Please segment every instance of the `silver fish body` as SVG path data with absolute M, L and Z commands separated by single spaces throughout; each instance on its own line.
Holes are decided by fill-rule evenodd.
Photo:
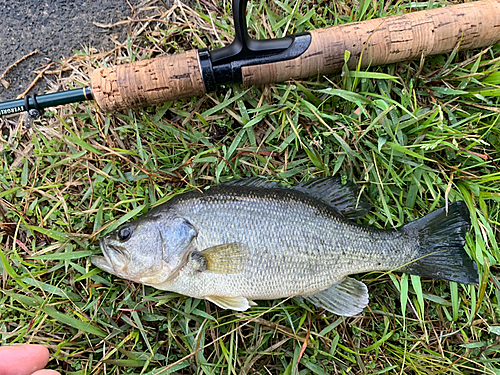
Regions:
M 406 272 L 468 283 L 477 282 L 477 268 L 464 251 L 464 237 L 469 228 L 466 207 L 461 203 L 452 204 L 449 216 L 442 210 L 400 228 L 384 230 L 359 225 L 348 219 L 361 216 L 368 209 L 364 201 L 358 202 L 354 185 L 341 185 L 337 178 L 322 178 L 287 189 L 261 179 L 241 180 L 233 183 L 210 188 L 207 192 L 194 191 L 179 195 L 135 221 L 120 228 L 100 241 L 105 257 L 93 257 L 94 265 L 118 276 L 166 290 L 198 298 L 205 298 L 224 308 L 246 310 L 255 300 L 302 296 L 315 304 L 340 315 L 356 315 L 368 304 L 368 294 L 365 284 L 346 276 L 356 273 L 400 269 Z M 437 244 L 435 236 L 441 239 L 441 245 Z

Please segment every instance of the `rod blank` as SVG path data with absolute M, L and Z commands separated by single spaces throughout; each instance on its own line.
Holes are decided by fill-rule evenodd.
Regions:
M 61 105 L 88 100 L 92 100 L 93 96 L 90 87 L 85 87 L 83 88 L 70 90 L 36 96 L 36 101 L 41 108 L 43 108 Z M 5 102 L 0 102 L 0 115 L 5 115 L 18 113 L 29 110 L 25 106 L 25 99 L 18 99 Z M 32 97 L 28 98 L 30 108 L 34 108 L 35 104 Z

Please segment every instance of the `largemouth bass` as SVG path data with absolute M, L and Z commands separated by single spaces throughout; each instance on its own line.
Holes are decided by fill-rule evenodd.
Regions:
M 104 256 L 92 256 L 92 263 L 103 270 L 122 278 L 189 296 L 208 300 L 223 308 L 245 311 L 257 300 L 301 296 L 314 304 L 338 315 L 351 316 L 360 313 L 368 303 L 368 290 L 364 283 L 347 276 L 363 272 L 396 270 L 401 272 L 470 284 L 478 283 L 477 265 L 464 251 L 465 237 L 470 228 L 469 213 L 464 201 L 452 203 L 447 214 L 442 208 L 396 229 L 383 230 L 356 224 L 351 220 L 363 216 L 369 209 L 369 204 L 363 199 L 358 199 L 355 185 L 350 183 L 343 185 L 338 178 L 329 177 L 315 179 L 290 188 L 284 188 L 262 178 L 237 180 L 202 191 L 195 190 L 178 195 L 134 221 L 123 225 L 99 240 Z

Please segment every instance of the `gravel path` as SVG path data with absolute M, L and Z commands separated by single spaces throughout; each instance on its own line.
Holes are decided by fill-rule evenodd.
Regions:
M 132 7 L 139 6 L 140 0 L 10 0 L 0 2 L 0 18 L 1 22 L 0 37 L 0 75 L 13 63 L 36 49 L 40 51 L 26 59 L 6 74 L 5 79 L 11 84 L 7 90 L 0 84 L 0 101 L 14 99 L 28 88 L 36 76 L 33 72 L 50 62 L 74 55 L 73 50 L 82 50 L 84 45 L 91 46 L 100 50 L 107 50 L 113 48 L 112 38 L 116 36 L 120 40 L 124 40 L 127 29 L 123 26 L 107 29 L 96 27 L 93 23 L 112 24 L 128 18 L 132 13 Z M 30 93 L 42 93 L 48 90 L 43 78 Z

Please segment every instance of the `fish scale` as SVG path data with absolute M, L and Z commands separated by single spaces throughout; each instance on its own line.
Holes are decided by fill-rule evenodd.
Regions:
M 330 212 L 329 206 L 315 204 L 298 192 L 293 196 L 286 191 L 263 191 L 258 193 L 248 188 L 235 189 L 211 192 L 217 196 L 188 197 L 179 199 L 176 209 L 179 215 L 187 219 L 199 231 L 197 247 L 203 249 L 212 247 L 222 243 L 244 243 L 251 251 L 247 266 L 241 273 L 228 275 L 212 273 L 183 272 L 170 288 L 182 294 L 189 294 L 199 298 L 206 295 L 246 296 L 251 299 L 271 299 L 297 295 L 313 294 L 344 278 L 347 274 L 400 267 L 409 256 L 403 257 L 396 254 L 389 258 L 386 249 L 377 245 L 377 241 L 398 240 L 399 248 L 409 248 L 410 238 L 393 229 L 389 233 L 365 228 L 349 223 L 350 231 L 345 231 L 346 221 L 338 217 L 338 213 Z
M 463 202 L 452 203 L 448 214 L 442 209 L 399 228 L 385 230 L 359 225 L 347 219 L 361 216 L 369 207 L 363 200 L 359 201 L 354 184 L 343 185 L 338 178 L 321 178 L 286 189 L 264 179 L 241 180 L 202 191 L 193 191 L 178 195 L 141 218 L 114 231 L 100 241 L 104 257 L 92 257 L 93 264 L 118 276 L 166 290 L 211 301 L 222 307 L 243 310 L 249 308 L 254 300 L 302 296 L 316 305 L 341 315 L 356 315 L 368 304 L 368 289 L 363 283 L 347 276 L 355 273 L 398 269 L 414 274 L 467 283 L 477 283 L 477 267 L 464 250 L 465 236 L 470 227 L 467 208 Z

